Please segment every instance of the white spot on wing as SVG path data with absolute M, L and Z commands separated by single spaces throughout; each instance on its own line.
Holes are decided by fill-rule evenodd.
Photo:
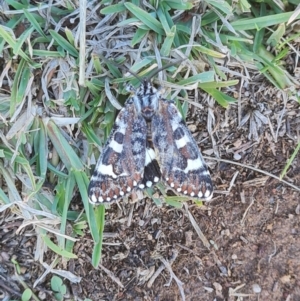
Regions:
M 111 147 L 115 152 L 120 153 L 121 153 L 123 149 L 123 145 L 121 144 L 120 144 L 113 139 L 112 139 L 110 143 L 109 142 L 109 147 Z
M 147 181 L 146 184 L 147 187 L 151 187 L 152 185 L 152 181 Z
M 154 150 L 151 148 L 147 148 L 146 151 L 145 166 L 146 166 L 150 163 L 156 158 Z
M 131 191 L 131 187 L 127 187 L 127 191 L 130 192 Z
M 104 175 L 110 176 L 114 179 L 118 178 L 117 177 L 117 176 L 113 171 L 113 166 L 111 164 L 109 165 L 100 164 L 99 168 L 98 166 L 97 168 L 98 172 L 99 172 Z
M 109 197 L 108 196 L 106 200 L 107 202 L 111 201 L 111 198 Z
M 193 192 L 191 192 L 190 196 L 193 197 L 194 197 L 195 193 Z
M 137 183 L 134 179 L 133 184 L 133 186 L 137 186 Z
M 90 199 L 92 203 L 96 203 L 97 201 L 97 199 L 95 195 L 92 195 L 92 197 Z
M 210 190 L 206 190 L 206 191 L 204 195 L 206 199 L 207 197 L 207 200 L 210 200 L 212 197 L 211 191 Z
M 159 180 L 159 178 L 155 176 L 154 178 L 154 182 L 157 183 Z
M 121 190 L 119 194 L 121 195 L 119 196 L 124 196 L 124 192 L 122 191 Z
M 115 179 L 119 176 L 121 177 L 122 176 L 128 176 L 128 173 L 124 172 L 123 173 L 117 176 L 113 171 L 113 167 L 110 163 L 110 165 L 100 164 L 98 168 L 98 165 L 96 168 L 99 173 L 105 175 L 110 176 L 114 179 Z
M 189 159 L 187 161 L 187 166 L 184 171 L 186 173 L 187 173 L 192 170 L 196 170 L 204 167 L 204 165 L 201 159 L 200 158 L 199 156 L 198 158 L 194 159 L 195 160 Z M 208 172 L 203 170 L 203 175 L 207 175 L 208 173 Z
M 180 139 L 179 140 L 175 140 L 176 145 L 178 149 L 182 148 L 183 147 L 187 144 L 187 141 L 189 141 L 188 137 L 184 136 Z

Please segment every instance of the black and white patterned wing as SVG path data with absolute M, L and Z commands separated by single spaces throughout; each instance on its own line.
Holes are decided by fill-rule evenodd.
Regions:
M 147 188 L 151 187 L 158 182 L 161 178 L 161 173 L 160 168 L 157 161 L 155 152 L 153 148 L 149 145 L 147 145 L 146 152 L 146 157 L 144 173 L 143 183 Z
M 145 186 L 143 182 L 146 154 L 147 125 L 145 120 L 137 111 L 132 99 L 129 99 L 117 117 L 111 133 L 104 147 L 96 166 L 89 185 L 88 192 L 90 202 L 94 204 L 98 203 L 107 203 L 117 201 L 137 188 L 143 189 Z
M 194 139 L 185 124 L 180 113 L 174 104 L 168 100 L 160 99 L 159 106 L 157 113 L 152 118 L 152 138 L 162 175 L 163 181 L 171 187 L 176 192 L 188 196 L 205 200 L 210 200 L 213 193 L 213 184 L 207 167 L 203 159 L 199 149 Z

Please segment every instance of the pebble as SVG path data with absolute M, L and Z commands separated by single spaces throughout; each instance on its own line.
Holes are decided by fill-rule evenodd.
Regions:
M 252 288 L 254 293 L 258 293 L 256 294 L 261 293 L 261 287 L 257 284 L 253 284 Z

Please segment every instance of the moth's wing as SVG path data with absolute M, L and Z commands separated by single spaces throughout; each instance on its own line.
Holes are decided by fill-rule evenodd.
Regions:
M 146 148 L 146 156 L 144 174 L 143 183 L 145 187 L 151 187 L 151 186 L 159 181 L 161 177 L 161 173 L 159 165 L 157 161 L 155 152 L 152 146 L 148 144 Z
M 144 174 L 146 151 L 147 125 L 144 118 L 137 113 L 134 103 L 132 101 L 128 101 L 117 117 L 111 133 L 104 147 L 96 166 L 89 185 L 88 192 L 89 198 L 91 203 L 106 203 L 118 200 L 128 194 L 137 187 L 144 188 L 142 183 Z
M 213 192 L 213 184 L 207 167 L 204 161 L 197 145 L 189 130 L 186 126 L 179 111 L 173 103 L 162 99 L 159 103 L 159 107 L 158 112 L 152 117 L 152 138 L 158 161 L 162 174 L 163 181 L 171 187 L 175 192 L 192 197 L 207 200 L 211 199 Z

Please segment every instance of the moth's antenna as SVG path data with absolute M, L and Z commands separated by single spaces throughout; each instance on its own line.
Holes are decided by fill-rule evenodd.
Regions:
M 134 72 L 129 69 L 128 68 L 128 72 L 138 79 L 140 82 L 147 81 L 151 81 L 149 80 L 161 71 L 166 69 L 170 67 L 176 65 L 174 64 L 180 63 L 188 58 L 183 58 L 185 59 L 181 59 L 174 62 L 172 62 L 162 67 L 152 71 L 149 75 L 149 76 L 143 79 Z
M 172 62 L 162 67 L 152 71 L 146 78 L 142 78 L 136 73 L 125 66 L 125 67 L 129 73 L 139 80 L 142 84 L 143 81 L 150 81 L 151 79 L 152 78 L 161 71 L 162 71 L 168 68 L 184 61 L 188 59 L 189 58 L 182 58 L 184 59 L 180 59 L 174 62 Z M 124 66 L 113 61 L 111 61 L 106 58 L 100 54 L 98 54 L 101 59 L 107 63 L 112 64 L 117 67 L 124 67 Z
M 143 79 L 134 72 L 130 70 L 130 69 L 125 66 L 126 67 L 128 72 L 136 78 L 142 83 L 143 81 Z
M 159 72 L 164 70 L 168 68 L 184 61 L 188 59 L 187 58 L 183 58 L 183 59 L 178 60 L 174 62 L 172 62 L 162 67 L 157 69 L 158 70 L 154 70 L 152 73 L 151 72 L 147 78 L 145 78 L 146 81 L 150 81 L 150 79 L 159 73 Z

